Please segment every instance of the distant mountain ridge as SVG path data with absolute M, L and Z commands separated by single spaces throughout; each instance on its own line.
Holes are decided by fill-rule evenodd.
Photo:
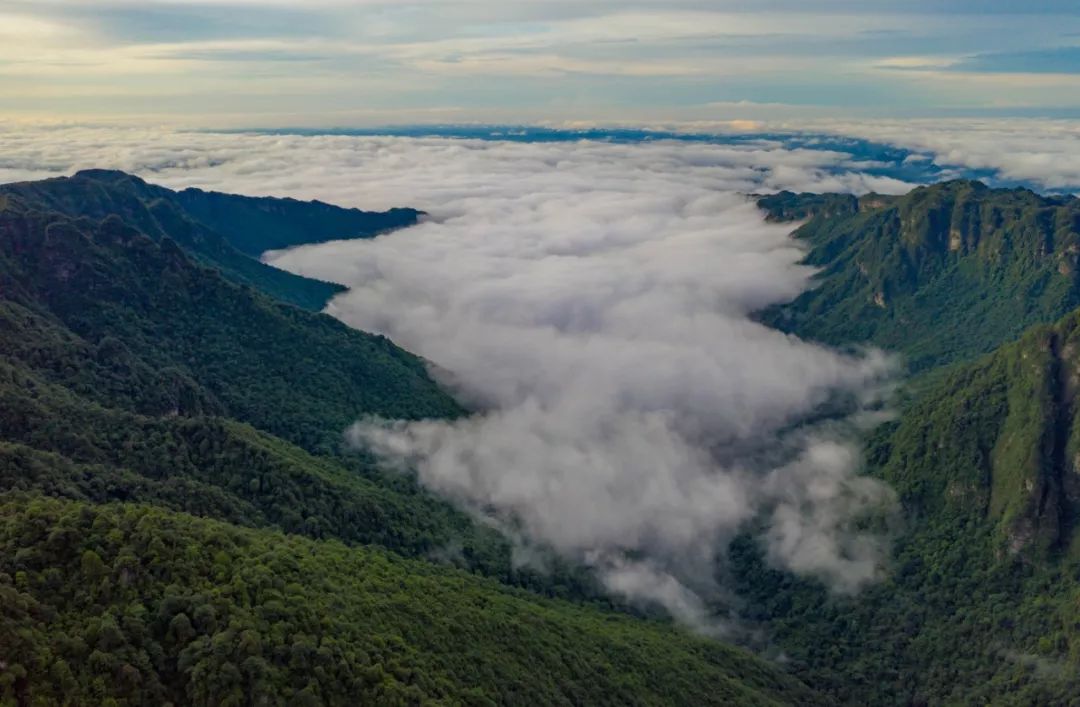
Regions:
M 148 183 L 135 176 L 113 170 L 83 170 L 72 176 L 0 186 L 0 193 L 29 207 L 98 220 L 114 215 L 153 239 L 170 238 L 195 257 L 217 269 L 234 282 L 251 285 L 283 301 L 311 310 L 320 310 L 332 296 L 344 290 L 341 286 L 300 277 L 257 261 L 265 251 L 335 239 L 364 238 L 414 224 L 421 214 L 413 209 L 396 209 L 386 212 L 368 212 L 320 203 L 263 197 L 247 197 L 190 189 L 178 192 Z
M 250 256 L 257 257 L 268 251 L 336 239 L 366 238 L 415 224 L 424 213 L 410 208 L 393 208 L 384 212 L 372 212 L 344 208 L 317 201 L 304 202 L 289 198 L 239 196 L 225 193 L 189 188 L 175 193 L 175 199 L 190 215 L 226 236 L 234 247 Z

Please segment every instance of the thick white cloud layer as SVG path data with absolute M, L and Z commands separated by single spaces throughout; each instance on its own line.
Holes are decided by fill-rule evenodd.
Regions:
M 939 164 L 972 170 L 985 170 L 999 179 L 1027 183 L 1046 189 L 1080 191 L 1080 120 L 1043 120 L 999 119 L 994 120 L 947 120 L 836 122 L 824 123 L 820 127 L 831 132 L 889 143 L 922 152 Z
M 649 171 L 677 171 L 689 166 L 711 189 L 729 191 L 801 190 L 902 193 L 912 186 L 898 180 L 861 174 L 849 154 L 816 150 L 785 150 L 779 142 L 762 142 L 748 146 L 700 145 L 691 148 L 671 141 L 630 146 L 593 143 L 553 146 L 523 143 L 501 144 L 496 152 L 489 143 L 473 140 L 243 134 L 176 131 L 162 128 L 89 127 L 62 124 L 51 127 L 0 120 L 0 182 L 56 176 L 84 168 L 118 168 L 174 188 L 197 186 L 252 194 L 316 198 L 347 206 L 375 208 L 409 205 L 428 210 L 460 208 L 463 200 L 481 198 L 493 189 L 491 182 L 540 170 L 551 171 L 566 152 L 594 165 L 605 176 L 633 177 L 626 168 L 646 177 Z M 569 170 L 562 170 L 564 178 L 575 179 Z
M 836 397 L 873 398 L 890 370 L 882 356 L 846 357 L 762 327 L 747 317 L 754 309 L 792 297 L 807 286 L 808 275 L 785 226 L 768 225 L 737 189 L 785 186 L 829 189 L 835 178 L 814 172 L 814 165 L 835 156 L 783 151 L 746 151 L 675 144 L 620 146 L 602 144 L 522 145 L 426 141 L 394 142 L 393 175 L 375 171 L 433 214 L 423 225 L 372 241 L 332 243 L 273 255 L 270 262 L 290 270 L 347 284 L 353 289 L 332 303 L 328 311 L 354 326 L 379 331 L 435 362 L 458 393 L 485 413 L 454 424 L 362 421 L 350 431 L 351 440 L 418 469 L 424 484 L 478 511 L 517 525 L 526 535 L 596 567 L 612 591 L 657 601 L 688 621 L 700 622 L 712 591 L 716 559 L 733 535 L 751 519 L 767 518 L 765 541 L 772 561 L 849 591 L 874 577 L 881 559 L 880 538 L 848 531 L 852 516 L 888 503 L 888 490 L 858 475 L 858 454 L 836 429 L 785 433 Z
M 244 193 L 313 197 L 370 208 L 409 204 L 431 213 L 416 227 L 368 241 L 335 242 L 267 256 L 276 266 L 349 285 L 328 311 L 355 327 L 382 332 L 436 364 L 444 381 L 482 413 L 456 423 L 361 420 L 348 434 L 354 442 L 373 446 L 388 462 L 413 465 L 425 485 L 595 568 L 612 591 L 661 604 L 688 622 L 706 626 L 706 605 L 718 590 L 715 565 L 729 540 L 750 520 L 763 520 L 766 552 L 774 564 L 821 578 L 842 591 L 853 590 L 875 576 L 882 558 L 881 538 L 850 529 L 853 517 L 891 503 L 888 489 L 857 474 L 860 461 L 849 429 L 888 382 L 890 365 L 880 353 L 848 357 L 767 329 L 748 318 L 755 309 L 790 298 L 807 287 L 810 274 L 785 226 L 767 224 L 741 192 L 778 189 L 899 191 L 906 185 L 843 170 L 847 155 L 763 145 L 740 147 L 661 142 L 631 145 L 599 143 L 525 144 L 437 139 L 265 136 L 64 129 L 47 138 L 0 132 L 0 151 L 9 175 L 40 176 L 33 165 L 62 170 L 88 166 L 123 168 L 170 186 L 194 185 Z M 804 426 L 826 404 L 850 417 Z

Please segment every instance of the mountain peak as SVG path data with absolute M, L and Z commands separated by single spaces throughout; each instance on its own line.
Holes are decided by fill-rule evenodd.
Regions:
M 930 190 L 947 191 L 969 188 L 976 191 L 987 191 L 991 188 L 982 181 L 974 179 L 954 179 L 938 182 L 920 187 L 920 189 Z
M 144 180 L 136 176 L 120 170 L 110 169 L 92 168 L 78 171 L 71 177 L 75 179 L 87 179 L 105 182 L 113 182 L 130 180 L 139 183 L 145 184 Z

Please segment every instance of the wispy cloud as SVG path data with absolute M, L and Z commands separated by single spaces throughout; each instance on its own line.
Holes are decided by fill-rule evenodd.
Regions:
M 950 67 L 961 71 L 1001 73 L 1018 73 L 1023 74 L 1040 73 L 1080 75 L 1080 46 L 1070 46 L 1014 52 L 1005 52 L 978 54 L 961 60 Z
M 982 120 L 968 118 L 959 120 L 858 121 L 831 121 L 814 123 L 815 128 L 845 135 L 853 135 L 903 146 L 929 155 L 940 165 L 987 172 L 1003 180 L 1029 184 L 1044 188 L 1080 190 L 1080 123 L 1074 120 Z
M 925 88 L 895 69 L 944 69 L 995 75 L 1005 72 L 1075 72 L 1065 35 L 1080 31 L 1080 17 L 1071 6 L 1052 2 L 1022 11 L 998 2 L 815 3 L 654 0 L 571 2 L 560 0 L 523 0 L 519 2 L 419 0 L 303 3 L 267 0 L 78 1 L 74 0 L 4 0 L 0 5 L 0 113 L 123 116 L 164 111 L 197 116 L 206 124 L 233 112 L 282 115 L 307 113 L 307 123 L 352 107 L 359 116 L 370 110 L 454 104 L 478 121 L 512 111 L 520 117 L 602 118 L 616 115 L 700 119 L 720 105 L 740 102 L 817 104 L 866 114 L 992 108 L 1003 84 L 974 83 L 958 94 L 931 75 Z M 1025 105 L 1063 105 L 1051 86 L 1036 83 L 1019 99 Z M 280 75 L 284 89 L 277 101 L 266 101 L 265 81 Z M 65 87 L 75 87 L 78 100 L 63 101 Z M 317 90 L 298 88 L 302 78 Z

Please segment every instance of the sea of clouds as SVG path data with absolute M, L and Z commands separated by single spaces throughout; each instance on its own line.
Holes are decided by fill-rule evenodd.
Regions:
M 383 333 L 431 361 L 438 377 L 478 413 L 457 422 L 361 420 L 346 433 L 352 443 L 373 448 L 388 464 L 413 468 L 424 485 L 527 539 L 591 566 L 610 590 L 634 600 L 659 603 L 692 625 L 710 626 L 708 603 L 723 591 L 717 575 L 729 540 L 753 522 L 767 557 L 774 565 L 820 579 L 839 591 L 854 591 L 880 574 L 887 539 L 856 524 L 857 519 L 890 508 L 890 489 L 861 474 L 856 431 L 878 414 L 895 366 L 880 351 L 846 355 L 766 328 L 752 320 L 754 310 L 792 298 L 812 283 L 789 225 L 768 224 L 744 193 L 777 189 L 903 192 L 910 185 L 855 172 L 844 153 L 789 149 L 770 143 L 730 146 L 657 141 L 638 144 L 507 142 L 437 138 L 259 135 L 63 128 L 46 137 L 0 132 L 0 177 L 32 177 L 89 166 L 125 169 L 174 188 L 191 185 L 240 193 L 285 195 L 371 208 L 412 205 L 429 213 L 421 225 L 371 240 L 335 242 L 266 255 L 278 267 L 348 285 L 327 311 L 354 327 Z
M 821 578 L 840 591 L 852 591 L 877 576 L 883 558 L 882 537 L 850 530 L 853 518 L 888 505 L 888 489 L 858 474 L 860 460 L 846 425 L 799 427 L 824 405 L 846 399 L 849 414 L 878 402 L 891 367 L 883 355 L 844 356 L 768 329 L 750 320 L 752 311 L 793 297 L 807 286 L 811 272 L 798 264 L 801 252 L 789 237 L 790 226 L 769 225 L 739 190 L 779 187 L 868 189 L 896 186 L 817 170 L 837 158 L 830 154 L 663 144 L 629 145 L 377 140 L 357 147 L 372 150 L 368 177 L 394 181 L 397 196 L 430 212 L 424 224 L 373 241 L 332 243 L 270 255 L 273 265 L 350 286 L 327 310 L 355 327 L 384 333 L 438 365 L 445 383 L 482 414 L 454 423 L 362 420 L 348 432 L 351 440 L 416 471 L 427 487 L 596 569 L 607 587 L 628 597 L 659 602 L 687 621 L 705 624 L 707 599 L 717 593 L 716 565 L 731 538 L 750 521 L 763 521 L 766 552 L 774 564 Z
M 814 128 L 834 135 L 855 136 L 913 151 L 911 158 L 931 160 L 943 168 L 940 178 L 980 178 L 995 184 L 1017 185 L 1044 191 L 1080 193 L 1080 121 L 1073 119 L 1050 120 L 1036 119 L 924 119 L 920 120 L 829 121 L 816 124 Z

